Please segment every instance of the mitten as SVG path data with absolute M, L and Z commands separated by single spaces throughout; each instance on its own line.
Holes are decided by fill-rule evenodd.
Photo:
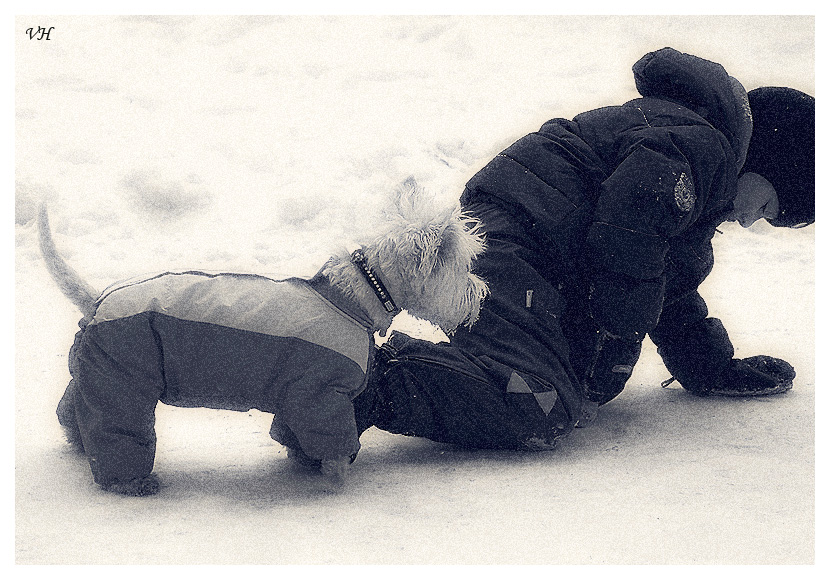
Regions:
M 742 359 L 733 359 L 727 368 L 718 378 L 715 384 L 691 392 L 704 396 L 757 396 L 775 394 L 784 392 L 792 388 L 793 380 L 796 375 L 794 368 L 788 362 L 774 357 L 761 355 Z

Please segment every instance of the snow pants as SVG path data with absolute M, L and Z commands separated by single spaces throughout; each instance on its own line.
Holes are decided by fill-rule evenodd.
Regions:
M 480 320 L 470 329 L 459 328 L 448 343 L 434 344 L 395 334 L 378 356 L 368 387 L 354 401 L 359 430 L 372 425 L 389 432 L 417 436 L 470 448 L 541 449 L 553 447 L 556 439 L 570 432 L 581 416 L 586 402 L 573 361 L 585 360 L 585 356 L 572 351 L 580 319 L 579 308 L 568 308 L 559 283 L 545 272 L 534 255 L 515 233 L 520 230 L 498 210 L 479 212 L 487 233 L 487 250 L 476 262 L 476 273 L 487 281 L 491 292 L 483 304 Z

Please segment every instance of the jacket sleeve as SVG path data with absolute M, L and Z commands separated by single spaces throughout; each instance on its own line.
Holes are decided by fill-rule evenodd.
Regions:
M 665 309 L 656 328 L 650 334 L 667 369 L 686 389 L 699 390 L 709 388 L 717 383 L 722 373 L 727 369 L 734 354 L 734 348 L 723 325 L 719 319 L 708 316 L 708 310 L 702 297 L 695 291 L 672 304 Z
M 710 274 L 714 261 L 711 239 L 714 229 L 696 228 L 695 235 L 684 236 L 683 240 L 676 240 L 667 254 L 668 275 L 667 280 L 667 299 L 657 325 L 650 334 L 667 369 L 684 387 L 694 390 L 714 385 L 721 374 L 728 366 L 734 354 L 734 349 L 726 330 L 719 319 L 708 316 L 708 307 L 696 287 Z
M 602 184 L 592 224 L 589 229 L 586 244 L 591 280 L 590 302 L 592 315 L 600 326 L 617 335 L 640 340 L 655 326 L 661 312 L 665 288 L 666 255 L 672 238 L 683 232 L 701 213 L 698 203 L 705 203 L 711 183 L 709 176 L 691 166 L 701 146 L 681 132 L 681 139 L 670 128 L 643 128 L 636 141 L 623 151 L 615 169 Z

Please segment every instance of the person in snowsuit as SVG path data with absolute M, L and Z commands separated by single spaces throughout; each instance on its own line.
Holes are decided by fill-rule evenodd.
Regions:
M 796 227 L 814 222 L 814 98 L 793 89 L 766 87 L 749 93 L 718 64 L 668 48 L 645 55 L 632 67 L 640 99 L 579 114 L 573 120 L 553 119 L 501 152 L 469 181 L 460 199 L 465 210 L 483 221 L 487 237 L 487 251 L 477 259 L 476 272 L 487 281 L 491 292 L 474 327 L 457 331 L 449 344 L 430 344 L 395 333 L 387 343 L 368 387 L 355 401 L 360 430 L 373 425 L 387 431 L 477 448 L 534 449 L 554 447 L 556 441 L 622 391 L 639 356 L 643 339 L 649 334 L 671 375 L 687 390 L 698 395 L 766 395 L 790 389 L 795 372 L 787 362 L 766 356 L 737 360 L 725 327 L 709 311 L 697 289 L 713 268 L 712 238 L 721 222 L 734 219 L 746 227 L 763 216 L 775 226 Z

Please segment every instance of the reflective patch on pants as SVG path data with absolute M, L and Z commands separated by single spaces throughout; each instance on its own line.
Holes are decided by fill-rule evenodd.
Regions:
M 545 415 L 548 416 L 553 408 L 559 396 L 555 390 L 537 392 L 533 392 L 526 381 L 515 371 L 511 375 L 507 388 L 507 393 L 525 394 L 529 394 L 533 395 Z

